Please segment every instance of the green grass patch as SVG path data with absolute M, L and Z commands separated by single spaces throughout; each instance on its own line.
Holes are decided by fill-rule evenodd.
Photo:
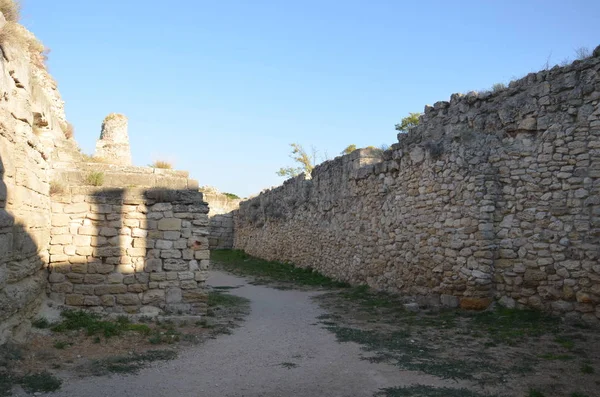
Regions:
M 319 273 L 309 268 L 302 268 L 296 267 L 291 264 L 267 261 L 253 257 L 240 250 L 213 250 L 211 253 L 211 260 L 219 265 L 225 270 L 238 275 L 251 276 L 267 281 L 271 281 L 293 283 L 299 285 L 338 288 L 345 288 L 350 286 L 347 283 L 336 281 Z
M 49 328 L 51 324 L 50 324 L 48 320 L 44 318 L 39 318 L 32 321 L 32 325 L 34 328 L 43 329 Z
M 119 335 L 126 331 L 135 331 L 147 335 L 151 332 L 150 328 L 144 324 L 132 324 L 126 316 L 121 316 L 115 321 L 103 320 L 99 314 L 78 310 L 68 310 L 61 313 L 63 320 L 59 323 L 51 328 L 53 332 L 61 332 L 84 329 L 89 336 L 100 334 L 107 338 Z
M 420 371 L 447 379 L 460 379 L 473 380 L 473 374 L 487 371 L 491 373 L 498 372 L 499 368 L 481 360 L 471 360 L 467 361 L 440 357 L 426 344 L 410 338 L 411 334 L 409 330 L 401 330 L 387 333 L 337 326 L 326 326 L 325 328 L 334 333 L 338 342 L 354 342 L 363 345 L 363 350 L 377 353 L 374 357 L 364 358 L 372 362 L 388 362 L 406 370 Z
M 12 395 L 11 390 L 15 382 L 15 380 L 11 374 L 3 371 L 0 371 L 0 397 L 6 397 Z
M 18 379 L 18 383 L 23 387 L 23 389 L 29 393 L 44 392 L 52 392 L 57 390 L 61 387 L 62 381 L 58 378 L 47 372 L 42 372 L 34 374 L 26 375 Z
M 129 355 L 113 357 L 98 361 L 95 361 L 92 366 L 92 371 L 94 375 L 100 376 L 108 373 L 131 374 L 135 374 L 148 363 L 156 361 L 164 361 L 171 360 L 177 357 L 177 352 L 170 350 L 150 350 L 143 353 L 137 353 Z
M 402 307 L 402 304 L 395 299 L 395 296 L 384 292 L 379 292 L 372 290 L 368 285 L 363 285 L 361 286 L 353 287 L 341 293 L 341 296 L 346 299 L 357 302 L 361 305 L 369 309 L 379 307 Z
M 375 396 L 388 397 L 493 397 L 493 395 L 487 394 L 483 394 L 462 388 L 459 389 L 442 387 L 438 388 L 430 386 L 416 385 L 417 386 L 401 387 L 381 389 Z
M 524 310 L 500 308 L 496 310 L 477 313 L 472 315 L 471 323 L 480 330 L 484 330 L 489 338 L 498 343 L 502 343 L 513 345 L 522 342 L 524 337 L 537 337 L 549 333 L 556 333 L 559 331 L 560 319 L 538 311 L 532 310 Z
M 68 345 L 69 347 L 69 343 L 64 341 L 56 341 L 53 345 L 54 348 L 59 349 L 65 349 Z
M 574 341 L 573 341 L 565 336 L 558 336 L 553 340 L 557 343 L 563 347 L 570 350 L 571 349 L 573 349 L 575 345 Z
M 210 291 L 208 298 L 208 306 L 211 307 L 219 306 L 222 307 L 234 307 L 246 304 L 249 302 L 246 298 L 240 297 L 217 291 Z
M 587 364 L 583 364 L 581 368 L 581 372 L 585 374 L 593 374 L 595 371 L 593 367 L 591 365 Z

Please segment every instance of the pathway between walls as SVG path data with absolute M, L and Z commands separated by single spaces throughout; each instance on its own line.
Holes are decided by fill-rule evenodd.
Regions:
M 356 343 L 337 343 L 334 335 L 318 324 L 318 316 L 324 313 L 310 297 L 319 293 L 293 290 L 279 290 L 264 286 L 249 285 L 245 279 L 218 272 L 211 272 L 208 284 L 214 286 L 242 286 L 229 292 L 251 300 L 251 312 L 241 327 L 234 329 L 232 335 L 224 335 L 181 353 L 179 359 L 158 364 L 132 376 L 91 377 L 66 381 L 60 391 L 49 396 L 125 397 L 129 396 L 234 397 L 265 397 L 372 396 L 382 388 L 407 385 L 417 383 L 435 386 L 457 386 L 452 382 L 445 382 L 434 377 L 403 371 L 391 365 L 370 363 L 360 358 L 363 353 Z M 298 365 L 288 369 L 281 363 L 293 363 Z

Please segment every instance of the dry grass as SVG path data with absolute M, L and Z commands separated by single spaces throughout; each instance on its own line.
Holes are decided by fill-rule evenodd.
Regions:
M 8 21 L 0 31 L 0 44 L 4 51 L 6 46 L 17 48 L 29 53 L 31 61 L 33 64 L 41 68 L 45 68 L 45 63 L 49 51 L 32 33 L 16 22 L 12 21 Z
M 153 168 L 168 169 L 173 169 L 173 165 L 169 162 L 160 160 L 158 160 L 149 165 Z
M 0 10 L 4 15 L 7 21 L 13 22 L 17 22 L 20 17 L 20 2 L 13 0 L 0 0 Z
M 122 114 L 116 113 L 111 113 L 105 117 L 103 121 L 105 123 L 108 121 L 115 119 L 122 119 L 127 117 Z
M 90 172 L 85 178 L 85 183 L 86 185 L 95 186 L 102 186 L 104 183 L 104 173 L 102 172 Z
M 51 196 L 55 195 L 59 195 L 64 193 L 66 189 L 64 185 L 60 182 L 56 181 L 51 181 L 50 184 L 50 188 L 49 193 Z

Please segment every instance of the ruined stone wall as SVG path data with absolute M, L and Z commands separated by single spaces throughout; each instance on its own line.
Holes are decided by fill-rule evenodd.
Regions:
M 211 187 L 203 187 L 202 189 L 205 199 L 209 206 L 210 232 L 209 239 L 210 249 L 229 249 L 233 248 L 234 236 L 234 211 L 238 209 L 241 200 L 232 198 Z
M 41 62 L 16 40 L 4 35 L 1 42 L 0 59 L 0 345 L 10 338 L 22 338 L 45 294 L 47 278 L 48 244 L 50 238 L 49 157 L 56 145 L 66 140 L 60 124 L 64 119 L 64 111 L 56 86 Z M 6 21 L 0 12 L 0 27 L 3 31 L 9 27 L 25 37 L 34 37 L 21 26 Z
M 107 312 L 156 314 L 161 313 L 205 313 L 207 295 L 203 287 L 208 267 L 208 209 L 200 193 L 194 190 L 163 190 L 88 188 L 73 187 L 62 194 L 52 196 L 52 236 L 50 244 L 50 295 L 52 299 L 70 306 L 90 308 Z
M 596 321 L 600 313 L 600 53 L 599 47 L 592 57 L 568 66 L 530 74 L 498 92 L 454 94 L 449 102 L 440 102 L 426 108 L 419 125 L 407 134 L 398 134 L 399 142 L 377 160 L 371 151 L 361 150 L 315 167 L 310 180 L 298 177 L 241 204 L 235 227 L 235 247 L 257 256 L 314 268 L 332 277 L 354 283 L 365 283 L 379 289 L 414 295 L 429 295 L 432 299 L 452 306 L 460 303 L 464 307 L 485 307 L 494 298 L 509 306 L 528 306 Z
M 105 118 L 102 127 L 100 138 L 97 142 L 96 147 L 96 157 L 121 165 L 131 165 L 132 163 L 128 132 L 128 121 L 125 115 L 112 113 Z

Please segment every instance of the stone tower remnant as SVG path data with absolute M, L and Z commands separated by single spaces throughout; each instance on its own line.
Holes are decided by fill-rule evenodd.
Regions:
M 97 142 L 95 156 L 106 160 L 112 163 L 122 165 L 132 165 L 130 148 L 127 127 L 128 129 L 128 121 L 125 115 L 115 113 L 111 113 L 103 121 L 100 138 Z

